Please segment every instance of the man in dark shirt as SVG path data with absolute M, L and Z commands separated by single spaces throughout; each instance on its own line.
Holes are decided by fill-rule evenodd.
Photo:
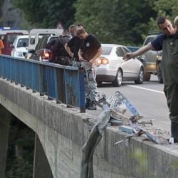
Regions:
M 54 61 L 56 63 L 63 65 L 72 65 L 71 58 L 67 52 L 64 46 L 65 46 L 65 45 L 70 39 L 70 38 L 69 34 L 67 30 L 64 30 L 61 36 L 56 40 L 54 45 L 51 48 L 52 53 L 56 55 L 56 57 Z
M 73 64 L 74 66 L 78 66 L 79 68 L 80 64 L 78 54 L 79 49 L 81 45 L 82 41 L 77 35 L 76 37 L 76 32 L 78 28 L 78 26 L 76 25 L 71 25 L 69 28 L 69 32 L 71 33 L 72 37 L 65 45 L 65 48 L 68 53 L 73 60 Z
M 100 56 L 102 52 L 102 48 L 101 45 L 94 35 L 88 34 L 85 30 L 84 28 L 81 28 L 77 30 L 77 35 L 81 40 L 82 38 L 83 42 L 80 48 L 78 53 L 79 59 L 80 62 L 81 60 L 81 64 L 85 69 L 85 90 L 86 104 L 86 108 L 90 110 L 96 110 L 96 98 L 97 90 L 96 92 L 97 87 L 96 78 L 96 59 Z
M 52 56 L 49 62 L 59 63 L 59 56 L 67 57 L 68 58 L 62 58 L 66 60 L 64 61 L 63 60 L 61 64 L 67 64 L 67 62 L 65 61 L 71 61 L 69 60 L 68 59 L 69 57 L 70 59 L 70 57 L 64 47 L 65 44 L 69 41 L 70 37 L 70 35 L 68 31 L 66 30 L 64 30 L 61 35 L 57 38 L 55 38 L 49 41 L 45 46 L 46 49 L 50 49 L 52 53 Z
M 141 48 L 135 52 L 126 54 L 124 57 L 126 60 L 137 56 L 142 54 L 147 51 L 152 49 L 155 50 L 163 50 L 163 54 L 161 64 L 161 69 L 163 77 L 164 88 L 164 92 L 167 100 L 167 104 L 170 112 L 169 117 L 171 121 L 171 134 L 175 141 L 176 142 L 178 142 L 178 32 L 176 32 L 176 30 L 172 25 L 171 21 L 164 17 L 159 17 L 157 21 L 158 26 L 162 32 L 158 37 L 151 42 Z M 174 22 L 178 24 L 178 17 L 176 21 L 176 18 Z

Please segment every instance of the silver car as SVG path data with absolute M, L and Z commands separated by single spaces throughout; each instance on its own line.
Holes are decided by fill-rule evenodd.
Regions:
M 144 71 L 143 63 L 136 58 L 131 59 L 127 61 L 123 60 L 123 56 L 130 51 L 128 48 L 122 45 L 114 44 L 102 44 L 103 52 L 101 56 L 97 59 L 97 66 L 98 64 L 96 79 L 97 83 L 100 84 L 103 82 L 112 82 L 113 86 L 117 87 L 121 85 L 123 81 L 133 81 L 137 84 L 141 84 L 143 83 Z

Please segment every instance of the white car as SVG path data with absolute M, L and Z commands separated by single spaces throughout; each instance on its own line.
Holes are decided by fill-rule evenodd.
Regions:
M 28 51 L 29 39 L 29 35 L 21 35 L 17 36 L 15 40 L 14 41 L 14 42 L 11 46 L 12 50 L 11 52 L 11 56 L 21 58 L 25 58 L 25 54 L 26 55 Z
M 127 53 L 131 52 L 130 51 L 126 46 L 115 44 L 102 44 L 102 48 L 103 50 L 102 54 L 97 60 L 97 64 L 98 66 L 96 76 L 96 80 L 99 85 L 103 82 L 112 82 L 113 86 L 120 86 L 122 83 L 122 81 L 133 81 L 137 84 L 141 84 L 143 83 L 144 75 L 144 67 L 141 61 L 136 58 L 133 58 L 127 61 L 123 60 L 123 56 Z

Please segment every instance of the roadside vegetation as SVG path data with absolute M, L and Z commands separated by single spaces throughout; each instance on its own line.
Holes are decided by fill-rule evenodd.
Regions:
M 158 16 L 163 15 L 167 15 L 172 21 L 176 15 L 177 17 L 178 7 L 178 0 L 172 0 L 169 1 L 165 0 L 136 0 L 132 1 L 128 0 L 123 1 L 121 0 L 89 0 L 48 0 L 44 1 L 38 0 L 13 0 L 14 5 L 23 11 L 26 19 L 32 27 L 49 28 L 55 28 L 58 22 L 61 22 L 66 29 L 73 23 L 79 22 L 83 23 L 87 30 L 91 33 L 95 34 L 99 38 L 102 43 L 118 43 L 128 45 L 135 45 L 139 46 L 143 43 L 143 39 L 147 36 L 150 31 L 158 31 L 155 21 Z
M 6 178 L 32 178 L 33 176 L 33 167 L 34 147 L 34 139 L 35 135 L 33 131 L 20 121 L 14 116 L 13 115 L 13 119 L 11 121 L 9 136 L 8 152 L 7 156 L 6 173 Z

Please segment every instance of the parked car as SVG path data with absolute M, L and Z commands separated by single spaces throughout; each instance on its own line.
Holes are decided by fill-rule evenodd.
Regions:
M 0 33 L 0 37 L 3 41 L 4 45 L 4 49 L 2 49 L 2 54 L 9 55 L 11 55 L 11 51 L 12 49 L 10 45 L 13 44 L 14 41 L 17 36 L 22 35 L 28 35 L 28 31 L 26 30 L 22 30 L 6 29 L 2 30 L 1 28 Z
M 20 35 L 16 37 L 13 44 L 10 45 L 11 49 L 12 47 L 11 56 L 15 57 L 24 58 L 25 58 L 26 53 L 27 55 L 28 50 L 27 50 L 29 42 L 29 35 Z
M 144 66 L 145 71 L 144 75 L 144 79 L 145 81 L 149 81 L 151 76 L 151 74 L 157 75 L 159 83 L 163 83 L 163 80 L 160 66 L 162 59 L 162 51 L 158 51 L 150 50 L 146 52 L 141 56 L 139 57 L 142 59 Z M 148 43 L 152 41 L 156 38 L 158 34 L 154 34 L 152 35 L 148 35 L 145 40 L 143 44 L 143 46 L 147 45 Z
M 41 61 L 49 61 L 52 55 L 52 54 L 50 49 L 46 49 L 45 46 L 48 42 L 54 39 L 57 39 L 58 37 L 59 36 L 48 35 L 50 34 L 43 36 L 38 42 L 38 43 L 35 48 L 36 49 L 30 49 L 28 50 L 28 54 L 26 56 L 27 59 L 31 59 Z
M 117 86 L 116 87 L 121 85 L 123 81 L 133 81 L 137 84 L 141 84 L 143 83 L 144 71 L 144 67 L 141 61 L 140 62 L 137 58 L 133 58 L 127 61 L 123 60 L 123 57 L 126 53 L 131 52 L 126 46 L 115 44 L 102 44 L 103 51 L 101 56 L 97 59 L 97 66 L 98 64 L 96 80 L 99 85 L 103 82 L 112 82 L 113 86 Z
M 131 46 L 125 46 L 132 52 L 138 51 L 137 50 L 141 47 Z

